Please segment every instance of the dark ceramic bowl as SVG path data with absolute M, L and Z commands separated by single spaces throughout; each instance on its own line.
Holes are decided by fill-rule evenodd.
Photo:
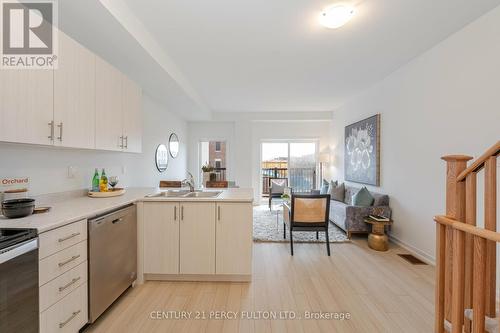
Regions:
M 33 213 L 35 206 L 35 199 L 13 199 L 11 200 L 6 200 L 2 202 L 1 210 L 3 215 L 8 218 L 19 218 L 31 215 Z
M 8 208 L 16 207 L 20 207 L 33 205 L 35 203 L 35 199 L 26 198 L 22 198 L 20 199 L 16 199 L 4 200 L 2 203 L 2 207 L 10 207 Z

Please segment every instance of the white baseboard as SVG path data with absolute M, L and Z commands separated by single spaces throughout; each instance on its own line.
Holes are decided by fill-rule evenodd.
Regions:
M 432 256 L 418 249 L 413 246 L 402 241 L 392 235 L 388 235 L 390 240 L 391 241 L 396 244 L 405 249 L 413 254 L 418 258 L 430 265 L 436 266 L 435 265 L 435 257 Z

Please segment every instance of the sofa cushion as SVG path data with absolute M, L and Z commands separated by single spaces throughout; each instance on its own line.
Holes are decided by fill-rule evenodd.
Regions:
M 345 223 L 346 223 L 346 209 L 347 205 L 342 202 L 332 200 L 330 203 L 329 219 L 343 230 L 347 231 Z
M 389 196 L 384 194 L 372 193 L 374 200 L 373 206 L 389 206 Z
M 323 179 L 322 181 L 322 185 L 320 189 L 320 194 L 328 194 L 329 190 L 329 182 L 327 180 Z
M 329 193 L 331 197 L 331 201 L 332 200 L 338 201 L 343 203 L 344 202 L 345 190 L 345 186 L 343 182 L 342 184 L 335 186 L 330 185 Z
M 352 201 L 353 205 L 356 206 L 371 206 L 374 202 L 374 198 L 370 193 L 366 187 L 363 187 L 353 196 Z

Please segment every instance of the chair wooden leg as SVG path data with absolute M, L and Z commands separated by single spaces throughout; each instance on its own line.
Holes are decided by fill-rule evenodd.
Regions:
M 283 223 L 283 231 L 284 229 L 283 234 L 285 240 L 286 238 L 286 223 Z
M 330 256 L 330 250 L 329 237 L 328 230 L 327 228 L 325 232 L 326 242 L 328 256 Z
M 269 194 L 269 208 L 271 212 L 272 208 L 271 210 L 272 199 L 272 195 L 270 194 Z
M 294 255 L 293 244 L 292 228 L 290 228 L 290 239 L 291 253 L 292 257 Z
M 316 231 L 316 239 L 319 240 L 319 231 Z

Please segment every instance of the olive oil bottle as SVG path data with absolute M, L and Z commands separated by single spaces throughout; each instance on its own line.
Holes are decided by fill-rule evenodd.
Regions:
M 105 170 L 103 167 L 100 180 L 99 185 L 100 192 L 107 192 L 108 190 L 108 180 L 105 171 Z
M 97 168 L 95 168 L 95 172 L 92 181 L 92 192 L 99 192 L 100 190 L 100 180 L 99 173 Z

